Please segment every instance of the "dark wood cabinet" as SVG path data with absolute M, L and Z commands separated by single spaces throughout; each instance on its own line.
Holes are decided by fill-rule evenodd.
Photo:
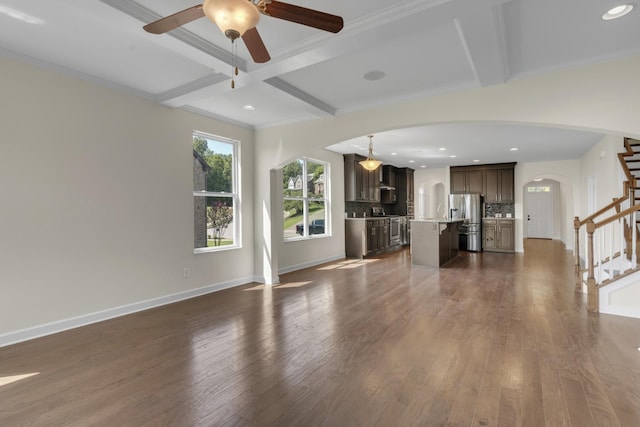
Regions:
M 464 193 L 483 193 L 484 189 L 484 174 L 482 170 L 468 170 L 454 171 L 452 167 L 451 176 L 451 193 L 457 194 Z
M 381 167 L 381 182 L 385 185 L 380 187 L 381 201 L 384 204 L 395 204 L 397 201 L 396 178 L 396 167 L 389 165 L 385 165 Z
M 414 170 L 410 168 L 396 168 L 396 189 L 397 199 L 396 206 L 397 208 L 395 213 L 402 216 L 407 216 L 409 220 L 414 219 Z
M 452 167 L 450 173 L 451 193 L 479 193 L 483 194 L 485 203 L 514 203 L 514 168 L 516 163 L 505 163 L 503 164 L 495 164 Z
M 515 252 L 514 225 L 514 221 L 511 219 L 483 219 L 483 250 L 491 252 L 506 252 L 511 253 Z
M 344 171 L 345 193 L 345 201 L 372 202 L 380 202 L 380 172 L 377 168 L 375 171 L 368 171 L 358 163 L 366 157 L 355 154 L 346 154 L 344 157 Z
M 366 219 L 347 219 L 345 222 L 345 251 L 347 257 L 363 258 L 368 256 L 386 252 L 390 247 L 390 222 L 389 218 L 368 218 Z
M 498 202 L 514 202 L 515 199 L 514 194 L 514 169 L 513 168 L 509 169 L 498 169 L 498 182 L 499 186 L 498 193 Z

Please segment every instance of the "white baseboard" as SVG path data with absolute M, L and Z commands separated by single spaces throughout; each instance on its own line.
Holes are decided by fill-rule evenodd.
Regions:
M 318 259 L 308 262 L 281 268 L 278 271 L 279 274 L 283 274 L 299 270 L 306 268 L 313 267 L 321 264 L 338 260 L 346 258 L 344 253 L 338 255 L 329 257 L 328 258 Z
M 147 300 L 112 308 L 71 318 L 66 319 L 10 332 L 4 334 L 0 334 L 0 347 L 6 346 L 52 334 L 106 320 L 165 305 L 219 291 L 225 289 L 250 283 L 254 281 L 252 276 L 251 278 L 241 279 L 220 283 Z
M 636 318 L 640 318 L 640 309 L 629 307 L 609 305 L 605 307 L 601 306 L 599 312 L 603 314 L 608 314 Z
M 635 301 L 635 304 L 631 301 L 625 301 L 632 304 L 623 306 L 614 304 L 611 303 L 611 296 L 617 291 L 629 286 L 639 286 L 638 282 L 639 280 L 637 272 L 631 275 L 621 278 L 613 283 L 599 289 L 599 312 L 605 314 L 609 314 L 636 318 L 640 318 L 640 301 Z M 586 289 L 585 285 L 582 289 Z

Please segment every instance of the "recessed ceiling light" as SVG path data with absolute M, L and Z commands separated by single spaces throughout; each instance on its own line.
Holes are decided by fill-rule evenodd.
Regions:
M 454 158 L 458 156 L 455 155 L 450 155 L 450 158 Z
M 364 74 L 363 77 L 365 80 L 374 81 L 383 79 L 386 75 L 383 71 L 377 70 L 373 70 Z
M 620 5 L 613 8 L 608 11 L 602 15 L 602 20 L 612 20 L 617 19 L 629 13 L 633 10 L 634 6 L 633 4 L 623 4 L 625 5 Z
M 415 160 L 409 160 L 409 163 L 415 163 Z
M 257 108 L 255 106 L 247 104 L 248 105 L 244 105 L 243 108 L 248 111 L 253 111 Z
M 518 148 L 514 147 L 515 148 L 510 148 L 510 151 L 518 151 Z
M 426 165 L 422 165 L 419 167 L 423 168 L 426 168 Z
M 474 159 L 473 162 L 476 163 L 481 161 L 477 159 Z
M 397 153 L 396 152 L 392 152 L 392 153 L 389 154 L 393 156 L 397 155 Z
M 536 178 L 538 179 L 534 179 L 533 181 L 538 182 L 542 181 L 544 179 L 540 178 Z
M 446 151 L 446 148 L 445 147 L 441 147 L 437 150 L 442 151 Z

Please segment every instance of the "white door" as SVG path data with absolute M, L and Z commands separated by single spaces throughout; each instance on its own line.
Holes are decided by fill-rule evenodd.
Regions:
M 527 238 L 546 238 L 551 239 L 553 231 L 553 216 L 552 201 L 553 199 L 552 186 L 548 185 L 531 185 L 526 188 L 526 202 L 527 210 L 525 219 L 527 223 Z

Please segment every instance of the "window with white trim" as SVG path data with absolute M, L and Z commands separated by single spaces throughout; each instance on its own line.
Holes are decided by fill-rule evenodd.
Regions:
M 329 201 L 329 163 L 310 159 L 304 158 L 293 161 L 283 167 L 283 236 L 285 240 L 294 240 L 313 237 L 326 236 L 330 234 Z
M 238 172 L 238 157 L 239 142 L 200 132 L 193 132 L 193 170 L 194 222 L 194 253 L 208 252 L 239 247 L 239 233 L 240 219 L 239 215 Z

